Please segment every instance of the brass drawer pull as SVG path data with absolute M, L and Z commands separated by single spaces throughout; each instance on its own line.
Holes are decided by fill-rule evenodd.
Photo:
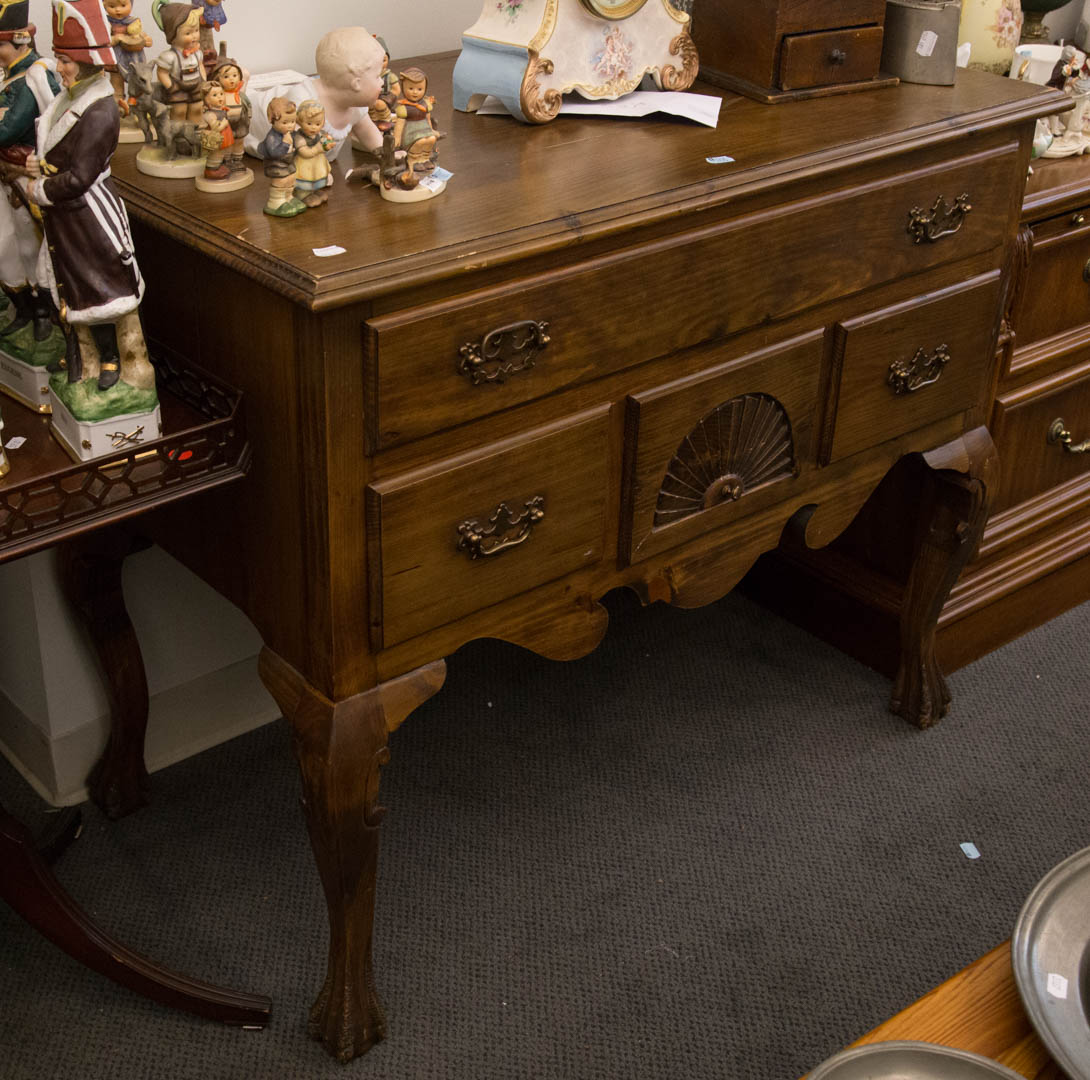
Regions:
M 890 364 L 887 382 L 896 396 L 914 392 L 939 380 L 951 358 L 948 347 L 944 344 L 939 346 L 929 354 L 925 348 L 920 347 L 911 361 L 897 360 Z
M 834 65 L 843 65 L 847 59 L 847 53 L 842 49 L 835 49 L 830 52 L 829 59 L 830 63 Z
M 943 237 L 957 232 L 962 227 L 965 217 L 972 209 L 967 192 L 957 196 L 952 207 L 948 206 L 944 196 L 940 195 L 928 212 L 917 206 L 910 211 L 907 230 L 914 243 L 934 242 Z
M 1090 260 L 1088 260 L 1083 269 L 1082 275 L 1085 282 L 1090 283 Z
M 1082 212 L 1074 214 L 1069 225 L 1076 227 L 1085 224 L 1086 218 Z
M 501 503 L 490 517 L 487 527 L 475 519 L 466 519 L 457 528 L 459 535 L 458 550 L 466 552 L 471 560 L 484 556 L 490 556 L 529 540 L 535 525 L 545 518 L 544 496 L 538 495 L 527 500 L 519 514 L 513 514 L 506 503 Z
M 538 353 L 550 343 L 547 322 L 529 320 L 508 325 L 489 332 L 480 342 L 470 342 L 460 346 L 457 372 L 471 379 L 474 386 L 489 383 L 502 384 L 507 376 L 521 373 L 533 368 Z
M 1072 434 L 1068 431 L 1062 418 L 1056 418 L 1050 426 L 1047 437 L 1049 444 L 1061 444 L 1066 452 L 1079 454 L 1090 452 L 1090 438 L 1074 445 Z

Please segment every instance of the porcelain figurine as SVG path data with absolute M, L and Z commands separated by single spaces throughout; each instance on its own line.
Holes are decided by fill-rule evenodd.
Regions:
M 373 35 L 383 50 L 383 65 L 381 73 L 382 89 L 377 100 L 369 109 L 370 117 L 380 132 L 384 133 L 393 128 L 395 121 L 394 111 L 401 93 L 401 86 L 397 75 L 390 67 L 390 58 L 388 46 L 381 36 Z M 352 145 L 357 149 L 365 149 L 354 140 Z
M 110 77 L 121 113 L 122 119 L 119 143 L 143 142 L 143 134 L 135 117 L 130 114 L 127 88 L 131 66 L 137 62 L 146 62 L 145 48 L 152 46 L 152 38 L 144 32 L 142 21 L 132 14 L 132 0 L 103 0 L 109 23 L 116 70 L 111 71 Z
M 28 22 L 28 0 L 17 0 L 0 8 L 0 60 L 5 72 L 0 97 L 0 284 L 10 304 L 10 317 L 0 328 L 0 351 L 8 358 L 0 368 L 0 388 L 38 411 L 48 411 L 48 366 L 58 364 L 64 352 L 63 336 L 54 324 L 48 288 L 40 287 L 36 266 L 43 233 L 27 199 L 27 159 L 34 151 L 36 121 L 53 100 L 60 84 L 33 46 L 34 26 Z
M 198 129 L 201 133 L 202 145 L 206 155 L 203 179 L 207 181 L 221 181 L 230 177 L 230 168 L 224 164 L 225 149 L 233 144 L 234 139 L 228 116 L 224 89 L 218 82 L 210 81 L 202 86 L 202 98 L 204 109 L 201 123 Z
M 206 66 L 213 67 L 217 59 L 217 50 L 214 37 L 227 22 L 227 17 L 222 3 L 197 0 L 192 5 L 200 11 L 200 27 L 199 42 Z
M 354 143 L 377 153 L 382 147 L 382 134 L 368 113 L 382 91 L 383 48 L 364 27 L 344 27 L 328 33 L 320 40 L 315 52 L 316 77 L 312 78 L 295 72 L 286 73 L 283 81 L 256 89 L 252 83 L 248 92 L 254 104 L 253 126 L 246 142 L 246 151 L 261 158 L 261 145 L 268 130 L 266 104 L 272 97 L 286 97 L 298 104 L 309 99 L 319 100 L 325 111 L 325 129 L 331 140 L 327 154 L 330 161 L 335 159 L 345 141 L 352 135 Z
M 135 259 L 126 207 L 113 188 L 109 166 L 117 141 L 119 114 L 105 67 L 112 62 L 109 28 L 101 0 L 53 0 L 53 47 L 62 90 L 38 122 L 36 151 L 26 163 L 33 178 L 27 194 L 41 210 L 45 235 L 39 258 L 39 275 L 49 286 L 68 336 L 67 370 L 51 377 L 54 431 L 75 458 L 85 459 L 136 445 L 161 434 L 154 371 L 148 357 L 138 310 L 145 286 Z
M 10 466 L 4 446 L 3 437 L 3 428 L 4 426 L 2 416 L 0 416 L 0 478 L 6 476 L 10 470 Z
M 294 197 L 310 209 L 323 204 L 329 199 L 329 189 L 333 183 L 332 171 L 326 153 L 333 140 L 324 129 L 325 115 L 321 102 L 309 99 L 297 107 L 297 129 L 293 134 L 296 173 Z
M 200 123 L 202 110 L 201 87 L 208 80 L 200 45 L 200 10 L 187 3 L 166 3 L 157 8 L 157 14 L 170 47 L 158 57 L 156 63 L 158 79 L 163 89 L 163 100 L 170 107 L 173 120 Z
M 1067 84 L 1064 91 L 1071 95 L 1075 102 L 1074 108 L 1062 115 L 1063 129 L 1043 152 L 1041 156 L 1047 158 L 1055 158 L 1081 155 L 1090 152 L 1090 137 L 1084 131 L 1084 123 L 1090 103 L 1090 64 L 1084 63 L 1077 78 Z
M 266 114 L 268 129 L 261 147 L 265 174 L 270 180 L 269 195 L 263 212 L 278 217 L 293 217 L 305 211 L 307 206 L 293 195 L 296 176 L 294 134 L 298 126 L 296 104 L 286 97 L 275 97 L 268 103 Z
M 223 87 L 227 112 L 233 140 L 224 150 L 224 162 L 233 174 L 248 173 L 250 178 L 247 183 L 252 182 L 252 173 L 244 163 L 244 140 L 250 129 L 253 110 L 245 91 L 248 74 L 236 60 L 225 57 L 220 59 L 211 74 L 211 79 Z

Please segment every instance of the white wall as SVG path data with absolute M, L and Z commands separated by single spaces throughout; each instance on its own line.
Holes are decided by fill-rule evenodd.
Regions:
M 223 0 L 228 22 L 222 33 L 230 54 L 255 72 L 288 67 L 312 72 L 314 47 L 324 32 L 342 25 L 362 25 L 385 38 L 395 58 L 460 48 L 460 33 L 474 22 L 481 13 L 482 0 L 430 0 L 411 4 L 408 0 L 311 0 L 310 4 L 280 0 Z M 41 52 L 50 52 L 51 7 L 47 0 L 30 0 L 31 19 L 39 29 L 37 43 Z M 142 19 L 146 31 L 152 35 L 155 55 L 167 46 L 150 16 L 151 0 L 134 0 L 133 13 Z

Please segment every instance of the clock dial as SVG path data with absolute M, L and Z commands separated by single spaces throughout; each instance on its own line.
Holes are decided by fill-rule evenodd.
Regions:
M 639 11 L 645 4 L 647 0 L 581 0 L 584 7 L 594 15 L 611 20 L 625 19 Z

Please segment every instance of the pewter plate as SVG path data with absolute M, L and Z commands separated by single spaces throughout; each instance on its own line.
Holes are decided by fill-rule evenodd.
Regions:
M 835 1055 L 809 1074 L 808 1080 L 998 1080 L 1025 1080 L 1020 1075 L 992 1060 L 972 1053 L 930 1043 L 910 1041 L 889 1041 L 850 1049 Z
M 1086 848 L 1058 864 L 1038 883 L 1023 906 L 1012 937 L 1012 963 L 1014 976 L 1025 1008 L 1040 1039 L 1062 1070 L 1073 1080 L 1090 1080 L 1090 979 L 1090 848 Z

